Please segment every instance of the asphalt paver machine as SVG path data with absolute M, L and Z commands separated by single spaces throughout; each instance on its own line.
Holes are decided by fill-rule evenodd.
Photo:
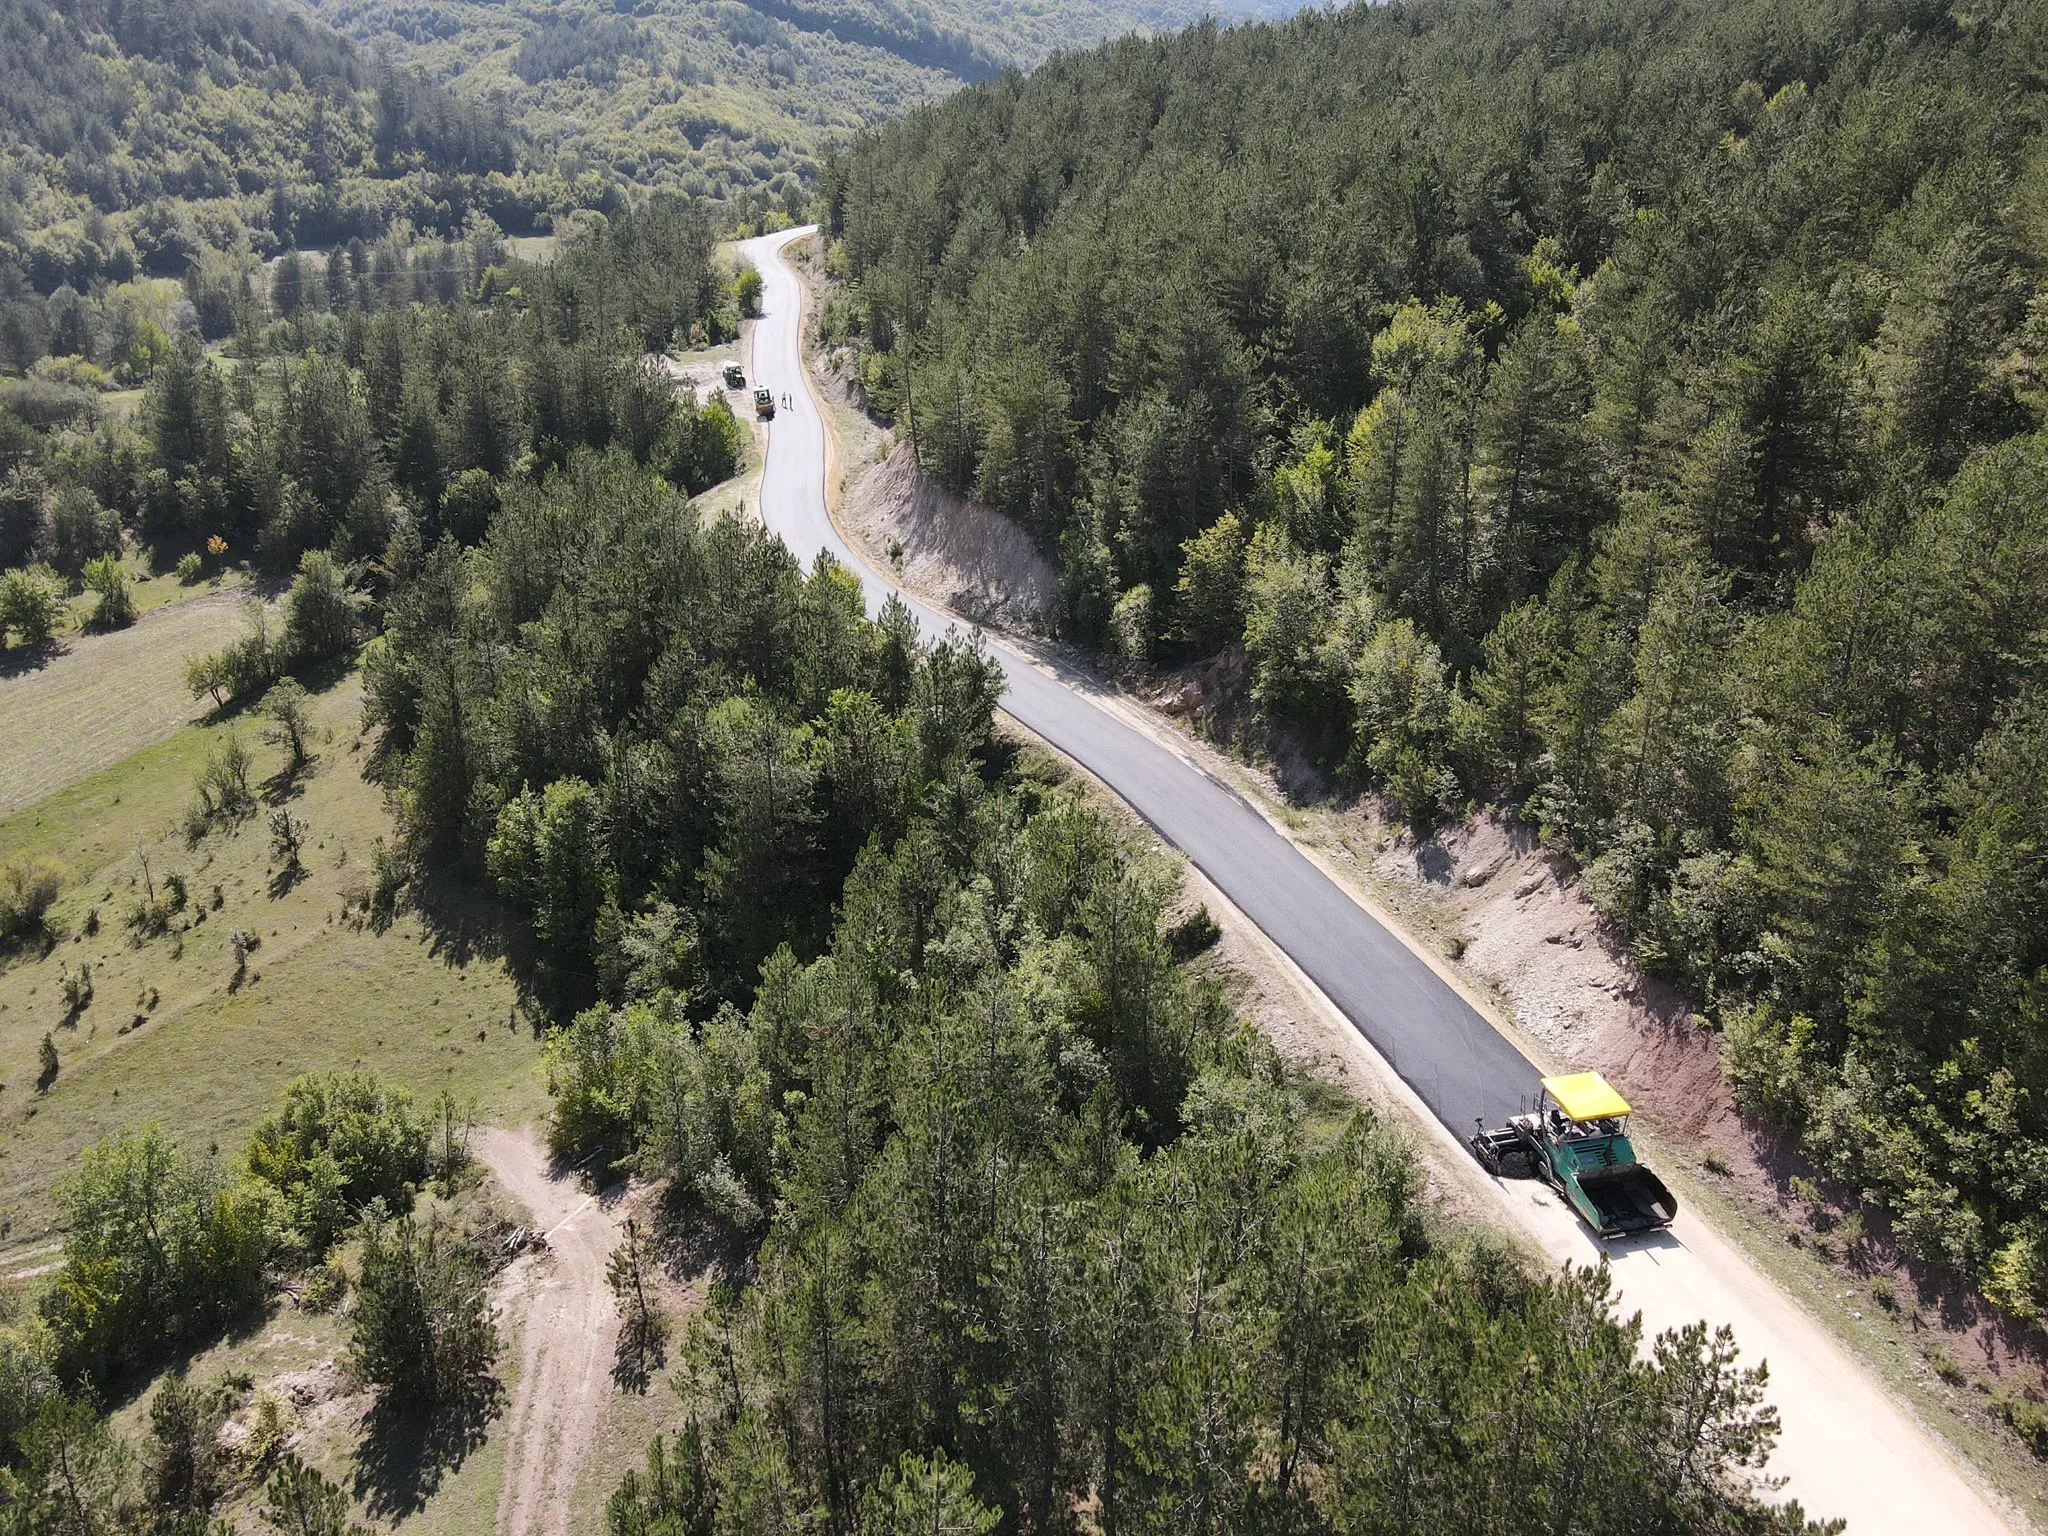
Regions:
M 1599 1236 L 1609 1239 L 1668 1227 L 1677 1214 L 1677 1201 L 1656 1174 L 1638 1160 L 1626 1128 L 1631 1106 L 1598 1072 L 1543 1078 L 1536 1108 L 1490 1130 L 1481 1122 L 1470 1143 L 1481 1164 L 1498 1177 L 1539 1178 L 1556 1189 Z

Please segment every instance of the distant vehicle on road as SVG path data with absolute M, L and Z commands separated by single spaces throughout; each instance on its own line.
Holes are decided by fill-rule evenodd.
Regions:
M 724 365 L 723 376 L 726 387 L 735 390 L 743 389 L 745 385 L 745 378 L 741 365 L 736 362 Z
M 776 404 L 774 394 L 766 387 L 757 387 L 754 391 L 754 404 L 757 417 L 764 419 L 772 419 L 776 412 Z
M 1566 1076 L 1543 1078 L 1536 1110 L 1511 1118 L 1505 1126 L 1489 1130 L 1482 1126 L 1470 1140 L 1473 1151 L 1489 1172 L 1502 1177 L 1538 1177 L 1556 1189 L 1603 1239 L 1668 1227 L 1677 1213 L 1677 1200 L 1648 1166 L 1639 1163 L 1626 1130 L 1630 1106 L 1598 1072 L 1585 1072 Z

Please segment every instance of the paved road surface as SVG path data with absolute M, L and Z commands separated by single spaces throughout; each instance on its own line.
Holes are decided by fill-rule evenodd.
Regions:
M 1087 680 L 1058 678 L 998 643 L 990 647 L 1008 682 L 1003 709 L 1102 778 L 1213 881 L 1348 1016 L 1442 1121 L 1463 1136 L 1480 1116 L 1492 1123 L 1517 1110 L 1534 1091 L 1538 1071 L 1452 988 L 1231 790 L 1086 697 Z M 872 611 L 895 589 L 848 550 L 825 510 L 825 428 L 802 376 L 799 280 L 774 254 L 797 233 L 785 232 L 743 246 L 764 277 L 763 316 L 754 334 L 752 380 L 789 399 L 772 422 L 762 493 L 764 521 L 803 558 L 826 549 L 862 579 Z M 951 620 L 903 593 L 927 635 L 942 634 Z

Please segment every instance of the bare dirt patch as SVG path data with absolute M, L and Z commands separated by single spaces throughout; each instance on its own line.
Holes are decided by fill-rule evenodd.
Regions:
M 919 472 L 907 444 L 898 444 L 848 488 L 840 512 L 841 525 L 873 562 L 913 591 L 925 594 L 974 621 L 1037 633 L 1043 630 L 1057 594 L 1057 578 L 1049 562 L 1015 524 L 990 509 L 944 489 Z
M 0 716 L 8 727 L 0 733 L 0 817 L 25 807 L 164 738 L 207 713 L 209 704 L 191 699 L 182 680 L 183 659 L 193 653 L 217 648 L 239 631 L 243 593 L 219 590 L 156 608 L 125 629 L 104 634 L 76 634 L 57 640 L 36 657 L 18 648 L 0 654 Z
M 501 1278 L 500 1305 L 517 1323 L 520 1357 L 517 1382 L 507 1419 L 507 1463 L 498 1498 L 496 1529 L 505 1536 L 557 1536 L 568 1529 L 577 1482 L 592 1451 L 610 1398 L 618 1319 L 606 1279 L 607 1262 L 622 1230 L 614 1208 L 622 1191 L 593 1191 L 575 1174 L 556 1168 L 531 1132 L 478 1131 L 473 1151 L 513 1197 L 528 1208 L 534 1227 L 546 1236 L 547 1248 L 517 1258 Z

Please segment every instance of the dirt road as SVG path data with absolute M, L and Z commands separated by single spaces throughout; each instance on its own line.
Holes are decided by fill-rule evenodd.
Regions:
M 571 1496 L 594 1444 L 599 1421 L 609 1399 L 618 1320 L 606 1281 L 606 1264 L 621 1232 L 606 1202 L 589 1193 L 577 1177 L 557 1175 L 546 1152 L 531 1133 L 488 1129 L 477 1132 L 472 1149 L 511 1195 L 527 1207 L 534 1226 L 547 1236 L 548 1251 L 521 1256 L 506 1273 L 500 1303 L 517 1327 L 520 1369 L 505 1427 L 510 1437 L 495 1526 L 501 1536 L 559 1536 L 568 1529 Z

